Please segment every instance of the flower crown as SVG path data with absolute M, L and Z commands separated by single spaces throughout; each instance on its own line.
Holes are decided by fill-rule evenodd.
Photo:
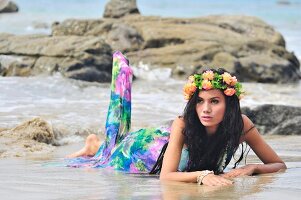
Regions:
M 233 96 L 234 94 L 240 99 L 241 99 L 243 91 L 242 92 L 242 87 L 241 83 L 238 82 L 236 77 L 227 72 L 222 73 L 224 74 L 219 74 L 216 72 L 211 71 L 213 70 L 208 70 L 200 74 L 195 74 L 190 76 L 186 84 L 185 85 L 183 90 L 184 94 L 184 99 L 189 100 L 196 90 L 198 87 L 200 91 L 201 90 L 205 90 L 218 89 L 223 90 L 224 94 L 228 96 Z

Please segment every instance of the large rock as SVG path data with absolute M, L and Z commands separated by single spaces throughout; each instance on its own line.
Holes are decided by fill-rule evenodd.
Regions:
M 132 65 L 147 64 L 153 68 L 171 68 L 173 76 L 184 76 L 201 71 L 206 67 L 222 67 L 235 74 L 242 81 L 278 83 L 296 82 L 300 81 L 300 63 L 294 54 L 286 50 L 284 38 L 278 32 L 258 18 L 245 16 L 212 16 L 188 19 L 166 18 L 136 15 L 128 15 L 118 19 L 84 20 L 67 20 L 61 23 L 53 23 L 51 36 L 16 36 L 0 34 L 0 67 L 1 75 L 22 75 L 46 73 L 60 71 L 66 76 L 83 80 L 98 81 L 109 81 L 111 69 L 111 51 L 119 50 L 125 52 Z M 14 58 L 20 62 L 11 62 Z M 4 64 L 1 60 L 10 60 Z M 8 63 L 12 63 L 9 68 Z
M 281 105 L 275 105 L 267 104 L 256 107 L 252 109 L 245 107 L 241 111 L 246 114 L 254 123 L 259 131 L 263 134 L 269 134 L 292 135 L 301 135 L 301 108 L 297 107 Z
M 69 19 L 59 23 L 54 23 L 52 27 L 52 35 L 59 36 L 70 35 L 85 36 L 83 35 L 90 36 L 100 37 L 105 40 L 106 43 L 110 44 L 113 51 L 120 50 L 118 51 L 126 52 L 135 51 L 141 49 L 143 44 L 143 39 L 137 29 L 125 23 L 120 23 L 115 20 L 81 20 Z
M 18 12 L 18 10 L 19 10 L 17 5 L 13 2 L 8 0 L 1 0 L 0 3 L 0 13 L 7 13 L 14 12 Z
M 54 72 L 58 71 L 67 77 L 89 81 L 106 82 L 110 81 L 111 74 L 112 50 L 103 40 L 98 37 L 88 36 L 81 37 L 79 36 L 56 36 L 52 37 L 43 35 L 26 35 L 22 36 L 6 35 L 0 35 L 0 74 L 8 76 L 24 76 L 42 74 L 51 74 Z
M 51 125 L 44 120 L 40 118 L 34 118 L 23 123 L 12 129 L 0 130 L 0 158 L 5 157 L 21 157 L 29 155 L 44 155 L 53 151 L 54 149 L 54 145 L 57 145 L 57 139 Z
M 129 14 L 139 14 L 139 11 L 137 7 L 136 0 L 111 0 L 106 4 L 105 8 L 104 15 L 103 13 L 104 18 L 119 18 Z
M 53 25 L 53 35 L 88 35 L 101 36 L 115 50 L 125 51 L 132 64 L 137 66 L 140 61 L 153 67 L 167 67 L 173 69 L 173 75 L 181 74 L 186 76 L 192 73 L 198 72 L 206 66 L 224 67 L 229 71 L 236 74 L 240 80 L 245 81 L 281 83 L 290 82 L 298 82 L 300 78 L 300 64 L 295 55 L 285 49 L 285 42 L 283 36 L 261 20 L 255 17 L 241 16 L 211 16 L 199 18 L 185 19 L 153 17 L 149 17 L 137 15 L 131 15 L 118 19 L 96 20 L 85 21 L 81 20 L 77 21 L 66 21 L 60 24 Z
M 55 138 L 55 137 L 54 133 L 50 124 L 49 124 L 44 120 L 40 118 L 35 118 L 33 119 L 25 122 L 12 129 L 11 129 L 9 134 L 17 137 L 20 139 L 29 139 L 48 144 L 54 144 Z

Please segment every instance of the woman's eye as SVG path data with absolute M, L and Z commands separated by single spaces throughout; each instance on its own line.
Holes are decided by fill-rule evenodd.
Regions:
M 212 102 L 210 103 L 217 104 L 220 102 L 218 100 L 214 99 L 210 101 Z
M 198 98 L 197 103 L 202 103 L 203 101 L 203 99 L 199 99 Z

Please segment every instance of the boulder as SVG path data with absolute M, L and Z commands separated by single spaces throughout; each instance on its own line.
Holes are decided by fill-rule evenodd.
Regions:
M 278 105 L 266 104 L 251 109 L 247 107 L 242 108 L 242 112 L 248 116 L 253 122 L 256 126 L 260 133 L 265 134 L 270 134 L 293 135 L 301 135 L 301 107 L 297 107 L 282 105 Z
M 86 80 L 106 80 L 111 70 L 111 51 L 119 50 L 125 53 L 133 66 L 141 64 L 146 64 L 152 68 L 169 68 L 173 77 L 186 76 L 201 71 L 205 68 L 212 67 L 217 68 L 222 67 L 234 74 L 242 81 L 269 83 L 297 83 L 300 79 L 300 64 L 294 53 L 286 51 L 284 37 L 266 23 L 256 17 L 242 16 L 211 16 L 187 19 L 154 17 L 154 16 L 128 15 L 118 19 L 108 18 L 97 20 L 66 20 L 61 23 L 53 23 L 52 28 L 52 36 L 33 35 L 29 36 L 15 36 L 7 34 L 0 34 L 0 55 L 9 56 L 27 63 L 4 67 L 0 69 L 2 75 L 13 75 L 28 74 L 33 75 L 41 73 L 51 73 L 58 70 L 66 76 Z M 4 64 L 0 60 L 0 66 Z M 35 60 L 33 65 L 31 59 Z
M 23 123 L 19 125 L 12 129 L 0 129 L 0 136 L 1 140 L 0 145 L 1 146 L 0 153 L 0 158 L 9 157 L 22 157 L 30 155 L 33 156 L 41 156 L 45 157 L 45 155 L 50 153 L 50 152 L 54 151 L 55 147 L 53 146 L 57 145 L 57 140 L 54 132 L 51 125 L 44 120 L 40 118 L 34 118 Z
M 106 82 L 110 81 L 111 74 L 112 50 L 103 40 L 98 37 L 88 36 L 81 37 L 79 36 L 60 36 L 30 35 L 18 36 L 10 35 L 0 35 L 0 71 L 1 75 L 12 76 L 23 76 L 43 74 L 51 74 L 58 71 L 67 77 L 78 79 L 102 82 Z M 85 70 L 80 69 L 85 68 Z
M 84 36 L 84 35 L 89 36 L 101 37 L 104 41 L 110 45 L 113 51 L 117 51 L 126 52 L 135 51 L 141 49 L 143 43 L 143 39 L 137 29 L 128 24 L 124 23 L 120 23 L 114 20 L 93 20 L 95 21 L 89 20 L 81 20 L 69 19 L 59 23 L 54 23 L 52 26 L 52 35 L 57 36 L 71 35 Z
M 5 137 L 17 140 L 33 140 L 42 143 L 50 144 L 54 144 L 56 143 L 55 139 L 56 141 L 55 135 L 52 129 L 52 126 L 44 120 L 38 117 L 24 122 L 14 128 L 10 129 L 0 129 L 0 135 L 1 137 Z
M 288 119 L 283 122 L 270 131 L 271 134 L 286 135 L 301 135 L 301 116 L 297 116 L 290 119 Z
M 12 135 L 17 137 L 21 139 L 29 139 L 48 144 L 53 144 L 55 140 L 55 136 L 51 126 L 44 120 L 40 118 L 35 118 L 33 119 L 25 122 L 10 130 L 10 135 Z
M 106 4 L 105 9 L 103 16 L 105 18 L 118 18 L 122 17 L 126 15 L 133 14 L 139 14 L 139 11 L 137 7 L 136 0 L 111 0 Z
M 0 13 L 5 13 L 18 12 L 18 10 L 19 10 L 17 5 L 14 2 L 6 0 L 2 0 L 1 2 L 0 0 Z
M 295 55 L 285 49 L 285 41 L 282 35 L 276 31 L 272 27 L 255 17 L 243 16 L 212 16 L 188 19 L 154 17 L 153 16 L 129 15 L 119 19 L 107 19 L 91 21 L 76 21 L 76 20 L 56 24 L 53 29 L 53 35 L 89 35 L 100 36 L 111 46 L 113 50 L 120 50 L 127 53 L 127 56 L 133 65 L 137 65 L 141 62 L 155 68 L 167 67 L 172 69 L 174 76 L 186 76 L 192 73 L 200 72 L 205 67 L 223 67 L 238 77 L 242 81 L 277 83 L 298 82 L 300 78 L 300 64 Z

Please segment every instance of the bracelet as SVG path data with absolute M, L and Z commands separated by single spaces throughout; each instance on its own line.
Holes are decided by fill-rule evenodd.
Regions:
M 202 185 L 203 183 L 202 182 L 205 176 L 210 175 L 208 174 L 213 174 L 213 171 L 207 170 L 202 170 L 204 171 L 200 171 L 200 173 L 197 177 L 197 184 Z

